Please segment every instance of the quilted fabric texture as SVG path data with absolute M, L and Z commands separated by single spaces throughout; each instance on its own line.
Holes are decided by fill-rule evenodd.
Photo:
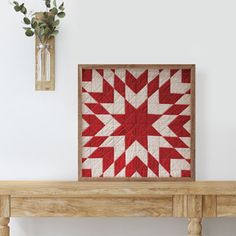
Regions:
M 81 169 L 81 177 L 120 178 L 131 177 L 129 178 L 191 177 L 191 69 L 156 69 L 134 68 L 130 69 L 124 68 L 104 69 L 82 69 L 82 79 L 81 83 L 82 91 L 82 146 Z

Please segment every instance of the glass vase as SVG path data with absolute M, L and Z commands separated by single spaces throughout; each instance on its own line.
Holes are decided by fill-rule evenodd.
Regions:
M 50 81 L 51 69 L 51 60 L 50 45 L 47 43 L 39 43 L 39 44 L 37 47 L 38 50 L 37 55 L 37 66 L 36 70 L 37 74 L 37 81 Z

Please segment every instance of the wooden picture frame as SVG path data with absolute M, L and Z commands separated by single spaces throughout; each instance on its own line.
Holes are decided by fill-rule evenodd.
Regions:
M 133 64 L 126 65 L 118 64 L 94 65 L 83 64 L 79 66 L 78 101 L 78 158 L 79 180 L 82 181 L 194 181 L 195 179 L 195 65 L 193 64 L 141 64 L 137 65 Z M 139 70 L 141 69 L 146 70 L 175 71 L 173 70 L 180 71 L 190 70 L 190 88 L 189 92 L 190 96 L 190 105 L 189 103 L 190 110 L 190 114 L 189 114 L 191 122 L 190 139 L 191 139 L 189 148 L 190 156 L 189 162 L 190 166 L 189 172 L 190 172 L 189 176 L 179 177 L 86 177 L 82 175 L 83 164 L 82 155 L 82 146 L 83 148 L 82 139 L 82 98 L 84 89 L 82 85 L 83 75 L 83 71 L 89 70 L 93 71 L 94 70 Z

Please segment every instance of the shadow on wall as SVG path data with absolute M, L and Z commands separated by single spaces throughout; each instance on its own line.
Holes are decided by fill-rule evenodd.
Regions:
M 13 218 L 11 228 L 11 235 L 24 236 L 32 235 L 37 236 L 76 236 L 80 235 L 87 236 L 95 236 L 99 235 L 106 236 L 141 236 L 152 235 L 155 231 L 155 235 L 166 236 L 171 235 L 180 236 L 187 235 L 187 219 L 175 219 L 153 218 L 72 218 L 33 218 L 21 219 L 14 220 Z
M 207 156 L 209 156 L 207 146 L 208 146 L 207 142 L 208 138 L 207 133 L 208 135 L 207 126 L 207 113 L 208 109 L 207 98 L 207 73 L 203 73 L 203 70 L 200 71 L 196 66 L 196 180 L 198 180 L 200 175 L 202 180 L 207 178 L 207 168 L 206 161 Z
M 156 236 L 180 236 L 187 235 L 187 219 L 161 218 L 72 218 L 30 218 L 22 219 L 22 218 L 15 220 L 13 217 L 11 225 L 11 235 L 24 236 L 32 235 L 37 236 L 76 236 L 80 235 L 87 236 L 95 236 L 99 235 L 108 236 L 144 236 L 148 235 L 153 236 L 154 232 Z M 235 219 L 231 218 L 216 218 L 212 219 L 203 219 L 203 236 L 235 236 Z

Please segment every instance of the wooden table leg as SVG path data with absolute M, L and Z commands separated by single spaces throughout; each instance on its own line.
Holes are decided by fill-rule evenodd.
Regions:
M 10 220 L 10 196 L 0 196 L 0 236 L 9 236 L 10 232 L 8 224 L 9 224 Z
M 0 217 L 0 236 L 9 236 L 10 234 L 9 226 L 8 225 L 10 221 L 10 218 L 6 218 L 2 217 L 1 219 Z
M 202 234 L 202 228 L 201 223 L 202 219 L 200 218 L 191 218 L 189 219 L 188 232 L 188 236 L 201 236 Z

